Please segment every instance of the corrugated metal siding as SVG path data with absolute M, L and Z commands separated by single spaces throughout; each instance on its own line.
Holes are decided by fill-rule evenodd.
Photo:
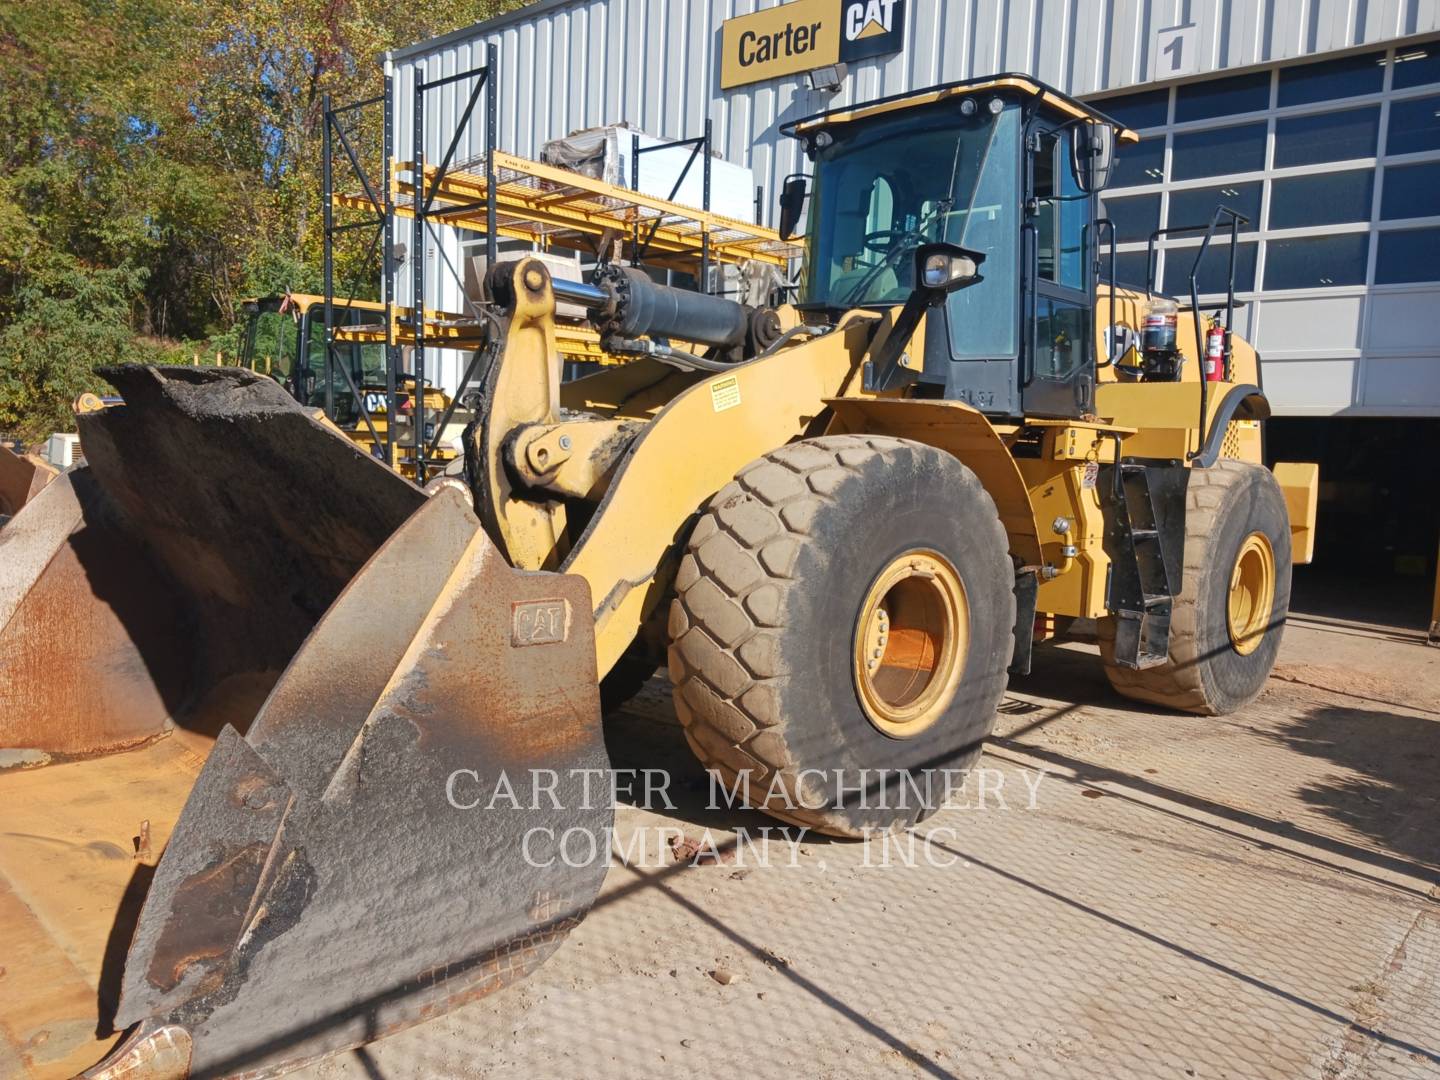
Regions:
M 910 0 L 905 50 L 893 56 L 857 64 L 840 95 L 824 95 L 802 89 L 798 80 L 771 81 L 722 93 L 718 73 L 719 26 L 727 18 L 776 5 L 772 0 L 573 0 L 544 3 L 394 54 L 398 83 L 397 152 L 409 149 L 414 67 L 423 64 L 430 79 L 482 64 L 487 41 L 499 46 L 500 100 L 499 147 L 533 158 L 544 142 L 579 128 L 623 121 L 666 139 L 697 135 L 707 115 L 714 121 L 716 148 L 726 159 L 753 167 L 770 209 L 778 182 L 798 167 L 797 146 L 777 133 L 777 124 L 817 110 L 940 82 L 1011 70 L 1029 72 L 1077 96 L 1144 84 L 1151 64 L 1150 51 L 1156 29 L 1193 21 L 1200 26 L 1201 52 L 1209 72 L 1279 61 L 1440 31 L 1440 0 Z M 464 84 L 430 93 L 430 157 L 442 153 L 441 134 L 453 125 Z M 459 151 L 478 154 L 484 132 L 476 121 Z

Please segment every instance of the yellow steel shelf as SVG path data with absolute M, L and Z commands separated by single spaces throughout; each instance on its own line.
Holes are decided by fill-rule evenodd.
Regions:
M 801 254 L 800 244 L 783 240 L 771 229 L 654 197 L 507 153 L 494 153 L 496 236 L 528 241 L 546 249 L 557 247 L 595 253 L 603 245 L 649 238 L 644 261 L 696 273 L 707 249 L 713 264 L 740 264 L 753 259 L 779 267 Z M 482 159 L 451 167 L 441 179 L 438 167 L 425 165 L 426 190 L 434 193 L 425 218 L 469 231 L 484 232 L 490 195 Z M 424 333 L 426 343 L 443 348 L 474 349 L 485 341 L 484 324 L 466 316 L 427 309 Z M 626 362 L 601 350 L 598 334 L 586 324 L 562 321 L 557 326 L 558 349 L 566 359 L 614 364 Z M 413 162 L 393 161 L 389 211 L 413 220 L 415 192 Z M 387 343 L 382 314 L 373 324 L 334 328 L 336 342 Z M 388 344 L 414 344 L 410 309 L 396 306 Z M 377 213 L 385 211 L 364 194 L 344 193 L 332 195 L 334 206 Z
M 707 238 L 711 262 L 737 264 L 752 260 L 782 266 L 802 253 L 800 244 L 781 240 L 775 230 L 658 198 L 504 152 L 494 153 L 496 234 L 525 241 L 591 252 L 615 239 L 630 240 L 638 229 L 642 239 L 651 235 L 646 261 L 696 269 Z M 471 231 L 485 231 L 489 192 L 482 160 L 453 167 L 440 180 L 438 167 L 425 166 L 426 191 L 434 193 L 425 218 Z M 412 218 L 415 193 L 413 162 L 392 162 L 392 201 L 395 214 Z M 366 195 L 335 194 L 335 205 L 376 212 L 375 206 Z
M 485 323 L 463 315 L 427 309 L 424 335 L 428 346 L 466 350 L 478 348 L 485 343 Z M 558 350 L 566 361 L 588 361 L 606 364 L 621 364 L 627 360 L 607 353 L 601 348 L 599 334 L 589 326 L 561 320 L 555 325 Z M 387 344 L 382 309 L 379 309 L 376 322 L 333 328 L 333 338 L 338 343 Z M 391 345 L 413 345 L 415 340 L 410 308 L 396 306 Z

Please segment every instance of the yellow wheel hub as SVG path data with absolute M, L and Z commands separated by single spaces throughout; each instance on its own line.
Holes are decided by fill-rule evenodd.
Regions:
M 1258 647 L 1267 629 L 1274 603 L 1276 574 L 1274 553 L 1268 537 L 1258 531 L 1246 537 L 1239 550 L 1231 575 L 1227 610 L 1229 635 L 1235 650 L 1242 655 L 1248 655 Z
M 877 577 L 863 601 L 854 633 L 854 676 L 861 705 L 870 721 L 884 734 L 898 738 L 913 737 L 934 724 L 950 705 L 961 682 L 969 643 L 970 615 L 966 592 L 957 571 L 941 554 L 928 550 L 914 550 L 892 560 Z

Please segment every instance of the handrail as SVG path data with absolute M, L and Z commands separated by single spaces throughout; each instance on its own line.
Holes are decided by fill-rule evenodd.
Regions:
M 1108 248 L 1109 264 L 1107 277 L 1109 285 L 1109 336 L 1107 344 L 1107 357 L 1102 364 L 1097 357 L 1096 370 L 1112 365 L 1119 358 L 1113 355 L 1116 347 L 1116 296 L 1115 265 L 1117 257 L 1116 250 L 1116 231 L 1113 221 L 1104 217 L 1095 219 L 1094 224 L 1097 234 L 1103 229 L 1108 230 L 1109 238 Z
M 1162 235 L 1205 231 L 1189 276 L 1190 296 L 1199 369 L 1200 397 L 1197 450 L 1187 452 L 1187 460 L 1193 461 L 1201 456 L 1207 437 L 1206 425 L 1208 416 L 1208 380 L 1203 369 L 1205 346 L 1198 290 L 1198 272 L 1222 217 L 1229 216 L 1230 242 L 1223 360 L 1226 376 L 1230 374 L 1230 337 L 1233 320 L 1235 285 L 1234 278 L 1239 225 L 1250 223 L 1246 216 L 1220 203 L 1216 208 L 1208 225 L 1173 226 L 1152 230 L 1147 245 L 1147 298 L 1153 295 L 1156 239 Z

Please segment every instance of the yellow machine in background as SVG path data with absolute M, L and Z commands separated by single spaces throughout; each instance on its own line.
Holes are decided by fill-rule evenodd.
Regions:
M 618 701 L 664 661 L 689 745 L 757 808 L 840 837 L 906 827 L 934 810 L 981 750 L 1011 673 L 1030 670 L 1033 645 L 1076 617 L 1100 620 L 1104 670 L 1121 694 L 1205 714 L 1232 712 L 1260 691 L 1273 665 L 1288 609 L 1291 566 L 1312 553 L 1317 476 L 1312 464 L 1263 467 L 1258 426 L 1268 414 L 1254 350 L 1225 331 L 1205 380 L 1200 312 L 1101 285 L 1096 199 L 1128 134 L 1096 111 L 1026 77 L 960 83 L 829 113 L 789 126 L 815 166 L 782 193 L 783 236 L 809 203 L 805 271 L 793 304 L 770 310 L 658 285 L 640 271 L 609 266 L 588 283 L 557 281 L 533 258 L 495 268 L 493 349 L 463 441 L 464 473 L 422 491 L 296 403 L 272 378 L 233 369 L 119 369 L 109 373 L 125 404 L 79 417 L 88 466 L 57 479 L 0 538 L 0 746 L 30 767 L 0 775 L 0 797 L 21 816 L 0 841 L 0 875 L 25 903 L 0 909 L 8 959 L 0 1006 L 24 1019 L 10 1053 L 35 1073 L 85 1065 L 127 1036 L 91 1077 L 263 1073 L 383 1035 L 519 979 L 552 952 L 598 894 L 605 862 L 558 858 L 562 836 L 606 836 L 609 802 L 588 796 L 587 773 L 607 766 L 599 691 Z M 564 383 L 556 301 L 583 306 L 606 353 L 630 361 Z M 545 796 L 513 808 L 483 801 L 500 775 L 524 792 L 543 773 Z M 40 1025 L 70 1034 L 41 1062 L 22 1037 Z M 79 863 L 65 854 L 78 846 L 123 854 Z M 123 971 L 106 949 L 130 941 Z
M 288 293 L 241 302 L 245 320 L 241 332 L 240 366 L 275 378 L 301 403 L 317 409 L 375 457 L 391 464 L 409 479 L 417 479 L 416 444 L 416 401 L 413 375 L 396 379 L 395 419 L 392 424 L 384 340 L 385 306 L 371 301 L 351 300 L 336 303 L 333 308 L 336 342 L 333 364 L 326 366 L 324 342 L 324 296 Z M 425 442 L 433 447 L 426 455 L 426 479 L 459 457 L 458 440 L 470 415 L 455 408 L 451 396 L 428 382 L 424 393 Z M 437 440 L 436 425 L 444 429 Z
M 333 311 L 336 361 L 327 371 L 324 346 L 324 296 L 289 292 L 243 301 L 240 366 L 278 379 L 301 403 L 318 408 L 371 453 L 384 461 L 391 438 L 385 359 L 385 306 L 377 302 L 351 299 L 335 301 Z M 471 416 L 442 389 L 427 382 L 424 413 L 432 449 L 426 454 L 426 479 L 443 470 L 458 457 L 457 440 Z M 556 322 L 556 346 L 565 363 L 606 365 L 624 362 L 604 352 L 594 328 L 569 319 Z M 413 375 L 398 379 L 398 422 L 395 426 L 394 464 L 407 478 L 416 479 L 414 420 L 416 416 Z M 483 320 L 429 311 L 426 332 L 432 344 L 463 349 L 483 347 L 487 326 Z M 406 341 L 410 309 L 396 308 L 392 337 Z M 444 429 L 440 439 L 435 436 L 436 423 Z

